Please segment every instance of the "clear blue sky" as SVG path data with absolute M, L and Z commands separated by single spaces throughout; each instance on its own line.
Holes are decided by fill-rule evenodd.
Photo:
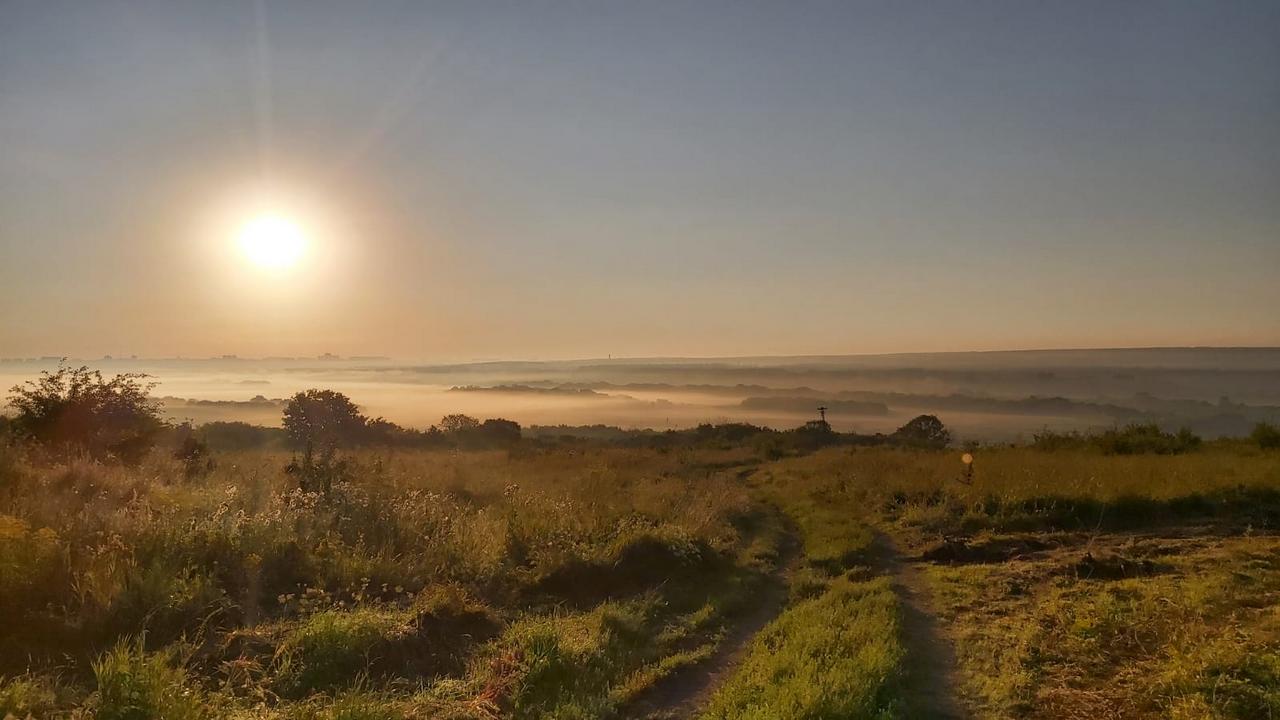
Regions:
M 1280 345 L 1280 3 L 1272 2 L 216 2 L 0 2 L 0 355 L 381 353 L 426 358 L 769 354 L 1205 344 Z M 313 237 L 305 263 L 277 276 L 247 266 L 233 253 L 235 224 L 265 204 L 296 217 Z

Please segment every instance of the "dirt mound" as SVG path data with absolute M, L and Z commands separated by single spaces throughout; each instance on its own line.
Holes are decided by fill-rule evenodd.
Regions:
M 673 579 L 689 575 L 713 565 L 719 557 L 705 542 L 648 533 L 644 533 L 616 543 L 604 557 L 597 559 L 573 559 L 550 569 L 530 586 L 530 594 L 535 597 L 549 597 L 583 606 L 597 603 L 606 599 L 633 595 Z
M 428 677 L 460 674 L 465 668 L 466 661 L 475 645 L 496 637 L 501 627 L 497 619 L 486 610 L 473 607 L 448 607 L 422 610 L 407 623 L 370 650 L 370 672 L 374 675 L 389 677 Z

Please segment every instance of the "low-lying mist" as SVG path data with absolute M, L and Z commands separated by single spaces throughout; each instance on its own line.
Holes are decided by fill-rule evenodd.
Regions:
M 279 425 L 282 399 L 307 388 L 330 388 L 348 395 L 371 417 L 381 416 L 405 426 L 428 427 L 448 413 L 507 418 L 525 425 L 613 425 L 625 428 L 676 429 L 708 422 L 740 421 L 780 428 L 792 427 L 817 417 L 821 406 L 835 430 L 867 433 L 888 432 L 919 413 L 939 414 L 960 437 L 977 440 L 1013 439 L 1044 429 L 1091 429 L 1132 422 L 1155 422 L 1172 427 L 1186 426 L 1209 437 L 1246 434 L 1255 422 L 1280 420 L 1280 349 L 1158 349 L 1152 350 L 1062 351 L 800 358 L 596 360 L 572 362 L 493 362 L 446 365 L 413 365 L 378 359 L 310 359 L 104 360 L 85 363 L 107 372 L 142 372 L 152 376 L 168 417 L 198 423 L 235 419 L 261 425 Z M 0 361 L 0 381 L 6 389 L 57 365 L 56 359 Z

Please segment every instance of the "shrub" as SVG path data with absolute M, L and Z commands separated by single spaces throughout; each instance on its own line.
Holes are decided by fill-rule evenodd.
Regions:
M 1105 454 L 1112 455 L 1157 454 L 1180 454 L 1197 449 L 1201 444 L 1201 439 L 1186 428 L 1182 428 L 1176 434 L 1163 432 L 1155 422 L 1146 424 L 1131 424 L 1119 429 L 1111 429 L 1091 438 L 1091 443 Z
M 286 433 L 278 428 L 269 428 L 238 421 L 216 421 L 201 425 L 197 433 L 209 447 L 216 450 L 241 450 L 262 448 L 269 445 L 280 444 Z
M 1080 449 L 1086 446 L 1089 441 L 1088 437 L 1076 431 L 1059 432 L 1046 429 L 1041 432 L 1034 434 L 1031 445 L 1034 449 L 1051 452 L 1056 451 Z
M 82 451 L 98 459 L 113 457 L 130 464 L 138 462 L 149 451 L 165 424 L 160 416 L 158 404 L 147 395 L 154 386 L 141 374 L 122 374 L 106 381 L 99 371 L 91 371 L 86 367 L 72 368 L 61 365 L 56 372 L 44 371 L 39 379 L 13 387 L 8 404 L 17 412 L 11 423 L 18 434 L 51 451 L 62 453 Z
M 1263 449 L 1273 449 L 1280 448 L 1280 428 L 1265 422 L 1262 422 L 1257 424 L 1250 435 L 1251 439 Z

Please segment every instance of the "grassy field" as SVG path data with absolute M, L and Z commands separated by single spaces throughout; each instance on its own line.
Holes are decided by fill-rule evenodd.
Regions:
M 54 467 L 32 467 L 10 454 L 0 467 L 0 615 L 11 619 L 0 639 L 0 669 L 8 679 L 0 692 L 0 714 L 51 716 L 83 707 L 103 718 L 216 716 L 381 717 L 422 711 L 449 717 L 596 717 L 609 714 L 664 675 L 705 655 L 777 558 L 778 524 L 722 466 L 724 454 L 603 450 L 556 453 L 357 453 L 330 500 L 299 491 L 283 469 L 290 458 L 278 453 L 218 454 L 212 472 L 187 480 L 177 463 L 156 455 L 135 470 L 86 462 Z
M 858 518 L 898 548 L 903 560 L 920 569 L 943 642 L 953 657 L 960 714 L 980 718 L 1265 718 L 1280 714 L 1280 456 L 1240 444 L 1220 444 L 1191 454 L 1111 456 L 1085 451 L 1043 452 L 1020 447 L 975 451 L 973 475 L 966 474 L 959 453 L 840 449 L 774 463 L 756 478 L 773 496 L 790 498 L 786 508 L 820 528 L 812 542 L 825 563 L 851 534 L 849 518 Z M 918 659 L 906 654 L 899 672 L 907 676 Z M 875 717 L 868 709 L 842 717 Z
M 88 462 L 36 466 L 12 448 L 0 454 L 0 618 L 0 716 L 128 718 L 540 718 L 673 717 L 661 707 L 663 683 L 709 665 L 718 671 L 694 714 L 704 718 L 899 718 L 939 716 L 919 690 L 929 644 L 950 649 L 956 707 L 978 718 L 1266 718 L 1280 712 L 1280 454 L 1220 443 L 1181 455 L 1109 456 L 1087 450 L 978 449 L 970 476 L 954 451 L 840 447 L 772 461 L 734 447 L 670 451 L 606 448 L 352 452 L 331 497 L 299 490 L 284 453 L 260 451 L 214 453 L 212 467 L 195 475 L 161 452 L 134 468 Z M 726 662 L 736 626 L 779 581 L 789 589 L 786 607 Z M 916 571 L 939 637 L 922 639 L 912 617 L 922 606 L 903 593 L 904 566 Z M 799 562 L 783 562 L 789 543 L 801 547 Z

